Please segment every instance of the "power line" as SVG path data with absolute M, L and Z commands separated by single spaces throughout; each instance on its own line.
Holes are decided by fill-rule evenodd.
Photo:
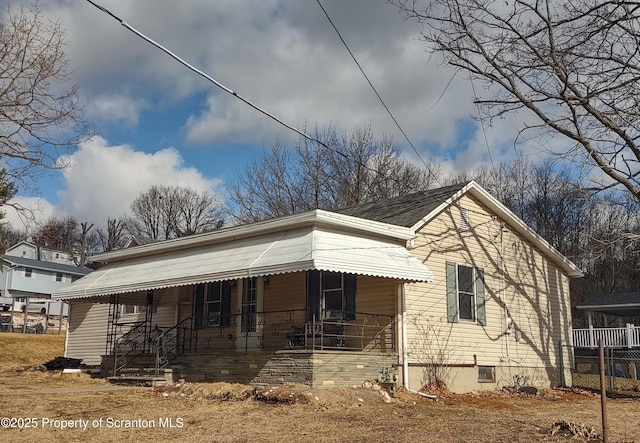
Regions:
M 165 53 L 189 69 L 246 104 L 252 108 L 268 117 L 288 129 L 293 131 L 308 140 L 316 143 L 348 160 L 354 161 L 363 167 L 377 174 L 380 172 L 355 159 L 350 158 L 344 153 L 336 149 L 329 146 L 321 140 L 311 136 L 289 124 L 262 108 L 216 80 L 212 77 L 189 63 L 167 48 L 158 43 L 133 27 L 104 7 L 91 0 L 86 0 L 91 4 L 117 21 L 124 27 L 136 35 Z
M 491 150 L 489 146 L 486 131 L 482 117 L 479 105 L 476 101 L 476 106 L 484 138 L 485 143 L 489 157 L 492 168 L 496 169 L 495 168 L 492 157 Z M 472 87 L 472 91 L 474 95 L 474 100 L 477 96 L 472 76 L 470 76 L 470 82 Z
M 344 39 L 323 5 L 320 0 L 316 0 L 319 6 L 324 13 L 327 19 L 337 34 L 342 43 L 359 69 L 362 74 L 382 105 L 385 109 L 399 130 L 425 167 L 430 171 L 432 170 L 427 164 L 411 141 L 406 133 L 402 128 L 397 120 L 376 89 L 360 64 Z M 437 182 L 437 177 L 434 177 Z
M 158 43 L 133 27 L 104 7 L 91 0 L 86 1 L 91 4 L 117 21 L 124 27 L 139 37 L 162 51 L 189 69 L 246 104 L 252 108 L 268 117 L 284 127 L 293 131 L 308 140 L 317 143 L 328 150 L 360 165 L 364 168 L 378 175 L 381 172 L 372 168 L 359 160 L 351 158 L 346 154 L 336 149 L 329 146 L 321 140 L 311 136 L 287 123 L 243 97 L 237 93 L 216 80 L 212 77 L 189 63 L 167 48 Z M 393 115 L 366 76 L 361 67 L 360 69 L 363 74 L 384 106 L 390 114 L 392 118 L 427 169 L 431 170 L 408 138 Z M 357 63 L 357 61 L 347 46 L 347 49 Z M 437 176 L 432 174 L 435 180 L 439 183 Z M 395 182 L 400 183 L 398 179 L 391 177 Z M 330 20 L 329 16 L 326 17 Z

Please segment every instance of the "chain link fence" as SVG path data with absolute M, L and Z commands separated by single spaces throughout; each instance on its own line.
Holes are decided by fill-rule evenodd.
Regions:
M 608 392 L 619 393 L 631 392 L 636 393 L 640 392 L 640 349 L 609 348 L 604 348 L 604 357 L 606 388 Z M 562 374 L 570 373 L 572 386 L 588 389 L 600 390 L 600 372 L 598 348 L 577 348 L 563 344 L 563 354 L 567 356 L 563 362 Z

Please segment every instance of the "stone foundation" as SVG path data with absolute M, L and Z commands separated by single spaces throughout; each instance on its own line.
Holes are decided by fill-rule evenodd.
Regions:
M 304 384 L 314 387 L 349 387 L 361 384 L 366 381 L 375 381 L 380 372 L 397 364 L 398 358 L 396 354 L 351 352 L 347 351 L 326 351 L 282 350 L 284 351 L 266 352 L 193 353 L 181 355 L 171 365 L 175 377 L 190 381 L 213 382 L 234 382 L 263 387 L 291 383 Z M 109 373 L 112 366 L 112 357 L 103 356 L 102 373 Z

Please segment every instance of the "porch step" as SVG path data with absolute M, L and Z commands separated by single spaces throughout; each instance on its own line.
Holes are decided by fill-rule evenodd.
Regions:
M 161 369 L 156 377 L 154 369 L 146 368 L 125 368 L 120 371 L 120 375 L 116 376 L 107 377 L 107 381 L 111 383 L 117 384 L 137 386 L 160 386 L 174 381 L 172 369 Z

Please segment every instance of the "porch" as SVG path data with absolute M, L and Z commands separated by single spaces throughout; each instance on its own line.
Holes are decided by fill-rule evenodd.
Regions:
M 379 373 L 396 365 L 398 361 L 395 342 L 396 321 L 389 315 L 361 312 L 349 313 L 323 312 L 320 320 L 304 321 L 306 310 L 285 310 L 232 315 L 229 322 L 213 327 L 195 327 L 190 317 L 171 327 L 152 326 L 148 321 L 116 323 L 112 329 L 114 335 L 112 351 L 102 357 L 102 375 L 115 377 L 136 370 L 157 377 L 165 370 L 170 370 L 175 378 L 182 378 L 193 381 L 225 381 L 267 386 L 285 383 L 303 383 L 314 387 L 331 386 L 349 386 L 376 379 Z
M 600 340 L 602 340 L 605 347 L 610 348 L 627 349 L 640 348 L 640 326 L 635 326 L 628 323 L 625 327 L 611 328 L 594 328 L 594 327 L 579 329 L 573 329 L 573 343 L 575 348 L 597 348 Z

